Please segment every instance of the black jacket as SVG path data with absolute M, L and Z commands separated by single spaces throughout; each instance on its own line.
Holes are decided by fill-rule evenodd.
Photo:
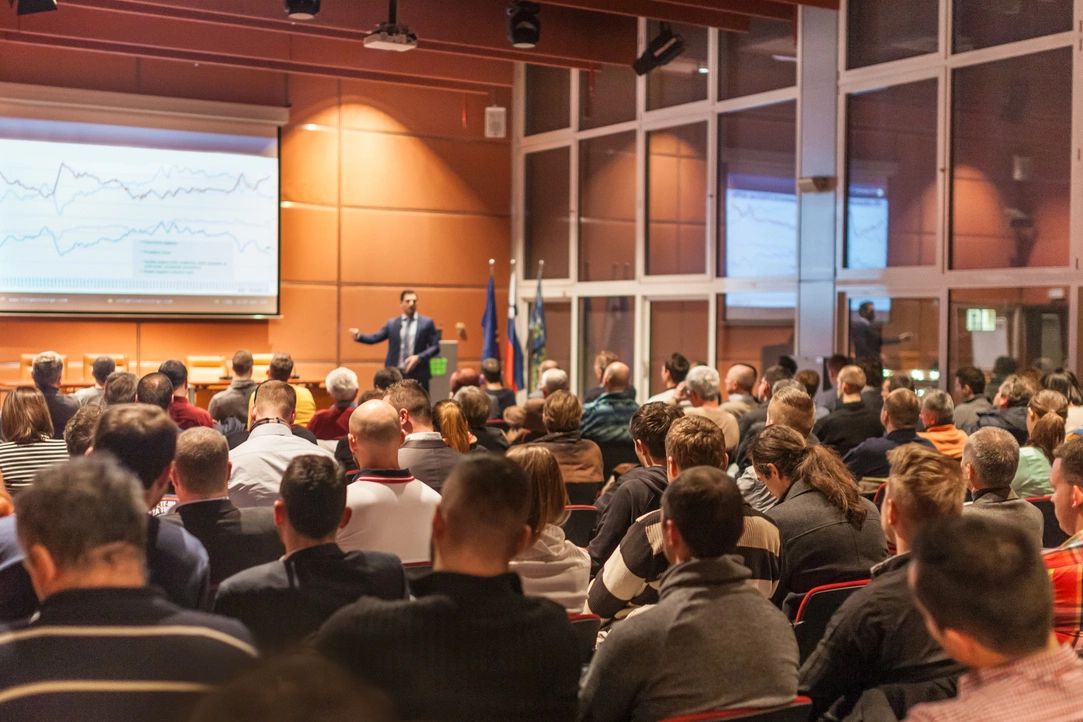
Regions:
M 225 580 L 219 587 L 214 603 L 214 611 L 240 620 L 250 629 L 262 651 L 277 651 L 299 642 L 314 632 L 337 610 L 363 596 L 370 596 L 385 599 L 404 599 L 408 593 L 404 570 L 397 556 L 380 552 L 344 551 L 333 543 L 299 550 L 285 558 L 245 570 Z
M 988 427 L 1001 428 L 1010 432 L 1021 446 L 1025 444 L 1029 436 L 1026 424 L 1028 406 L 1023 405 L 1001 409 L 995 408 L 989 411 L 979 412 L 976 425 L 966 430 L 968 433 L 972 433 L 978 429 Z
M 877 415 L 872 412 L 862 400 L 845 403 L 839 403 L 836 408 L 825 417 L 819 420 L 814 427 L 813 432 L 822 444 L 834 450 L 841 456 L 867 439 L 882 436 L 885 431 Z
M 565 609 L 548 600 L 523 596 L 518 576 L 510 572 L 494 577 L 477 577 L 438 571 L 413 583 L 416 601 L 388 601 L 364 598 L 334 614 L 316 635 L 316 648 L 350 671 L 388 693 L 397 704 L 400 718 L 414 720 L 515 721 L 562 722 L 576 718 L 580 655 Z
M 660 508 L 662 495 L 669 484 L 665 468 L 661 466 L 637 467 L 622 475 L 615 490 L 599 499 L 596 505 L 599 509 L 600 516 L 588 548 L 592 563 L 592 573 L 600 569 L 619 544 L 629 529 L 639 517 Z
M 908 554 L 892 557 L 873 569 L 871 583 L 850 596 L 833 616 L 822 640 L 800 669 L 800 692 L 813 698 L 815 719 L 837 701 L 838 719 L 842 719 L 865 691 L 876 689 L 884 694 L 898 719 L 902 719 L 913 704 L 954 696 L 957 677 L 964 670 L 929 635 L 907 585 L 907 566 L 910 558 Z
M 228 499 L 215 499 L 176 505 L 161 519 L 183 527 L 205 546 L 210 560 L 210 579 L 212 590 L 224 579 L 240 571 L 279 558 L 285 551 L 273 521 L 273 510 L 269 507 L 238 508 Z

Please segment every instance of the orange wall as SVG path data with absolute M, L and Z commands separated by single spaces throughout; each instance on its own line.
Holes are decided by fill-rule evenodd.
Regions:
M 16 379 L 19 354 L 53 348 L 78 363 L 84 353 L 123 352 L 150 371 L 166 358 L 197 354 L 231 354 L 237 349 L 291 352 L 303 377 L 320 377 L 340 363 L 356 369 L 365 383 L 382 363 L 386 347 L 355 345 L 345 333 L 351 325 L 372 331 L 398 311 L 398 292 L 407 285 L 418 291 L 420 312 L 433 317 L 446 338 L 454 338 L 456 322 L 466 323 L 468 338 L 460 345 L 460 362 L 480 361 L 480 324 L 489 257 L 495 258 L 498 287 L 506 289 L 510 252 L 510 142 L 483 139 L 483 108 L 493 101 L 508 107 L 511 99 L 500 89 L 491 97 L 407 86 L 200 66 L 170 61 L 121 58 L 80 51 L 35 49 L 34 63 L 25 62 L 25 51 L 0 42 L 0 80 L 193 98 L 291 106 L 290 121 L 282 133 L 282 318 L 271 320 L 109 320 L 0 318 L 0 380 Z M 507 291 L 498 294 L 499 317 L 503 320 Z M 72 368 L 68 378 L 81 378 L 80 369 Z

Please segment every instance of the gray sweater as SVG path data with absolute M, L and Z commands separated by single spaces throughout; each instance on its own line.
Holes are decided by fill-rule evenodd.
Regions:
M 597 651 L 580 694 L 580 719 L 592 721 L 623 720 L 656 720 L 675 715 L 715 709 L 770 706 L 788 703 L 797 691 L 798 652 L 792 628 L 785 616 L 746 582 L 750 574 L 735 555 L 694 560 L 670 568 L 662 578 L 659 603 L 617 624 Z

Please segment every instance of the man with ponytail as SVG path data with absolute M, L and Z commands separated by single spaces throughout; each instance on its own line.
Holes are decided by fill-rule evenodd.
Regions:
M 802 693 L 813 698 L 813 719 L 819 719 L 829 710 L 837 720 L 853 714 L 853 719 L 902 719 L 913 704 L 953 697 L 958 676 L 963 670 L 929 634 L 908 587 L 907 578 L 912 541 L 932 521 L 961 515 L 966 487 L 956 461 L 916 444 L 906 444 L 888 452 L 891 468 L 881 513 L 881 522 L 888 541 L 895 546 L 896 554 L 871 569 L 871 583 L 851 595 L 833 616 L 822 640 L 800 670 Z

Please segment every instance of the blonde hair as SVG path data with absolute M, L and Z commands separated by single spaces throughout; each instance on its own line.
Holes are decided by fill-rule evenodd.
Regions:
M 908 520 L 917 521 L 957 516 L 961 514 L 966 488 L 959 463 L 939 453 L 916 444 L 905 444 L 887 452 L 887 456 L 890 463 L 890 473 L 886 488 L 894 503 Z
M 566 515 L 565 508 L 569 503 L 565 485 L 559 465 L 551 451 L 543 446 L 529 445 L 513 446 L 506 454 L 506 458 L 514 462 L 525 471 L 531 485 L 531 508 L 528 523 L 537 539 L 548 524 L 559 524 Z
M 465 454 L 470 451 L 469 431 L 466 419 L 459 404 L 455 400 L 446 399 L 435 404 L 433 408 L 433 429 L 439 432 L 449 447 Z

